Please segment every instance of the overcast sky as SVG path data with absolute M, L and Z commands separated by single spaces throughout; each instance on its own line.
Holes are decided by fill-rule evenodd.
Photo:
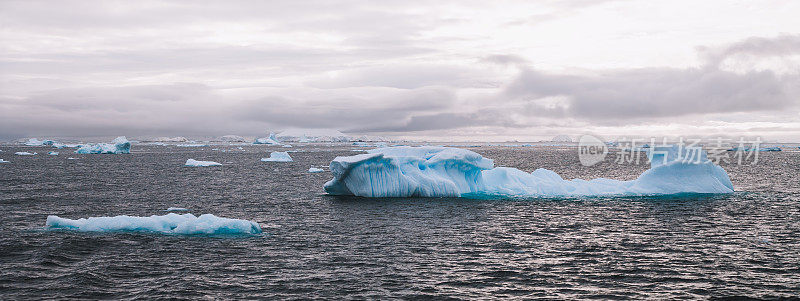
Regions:
M 332 128 L 353 134 L 488 141 L 590 133 L 608 136 L 743 135 L 800 142 L 800 1 L 421 1 L 0 1 L 0 6 L 0 138 L 120 135 L 264 135 L 266 131 L 294 128 Z

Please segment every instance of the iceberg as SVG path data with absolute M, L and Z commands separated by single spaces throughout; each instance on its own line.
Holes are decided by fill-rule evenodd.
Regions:
M 261 158 L 261 161 L 266 162 L 292 162 L 293 160 L 288 153 L 289 152 L 271 152 L 271 153 L 269 158 Z
M 79 144 L 67 144 L 59 143 L 55 142 L 57 143 L 52 144 L 53 147 L 58 149 L 67 148 L 76 148 L 82 146 Z
M 217 162 L 211 161 L 200 161 L 192 159 L 187 159 L 185 166 L 196 167 L 220 166 L 222 166 L 222 164 Z
M 51 155 L 55 156 L 59 155 L 59 152 L 51 151 L 47 153 L 49 154 L 47 155 Z
M 26 143 L 25 141 L 24 145 L 29 146 L 39 146 L 52 145 L 55 143 L 57 143 L 52 140 L 45 140 L 41 141 L 36 138 L 30 138 Z
M 79 158 L 69 157 L 66 159 L 71 160 L 76 160 Z
M 410 147 L 405 146 L 374 149 L 365 154 L 337 157 L 329 165 L 334 178 L 323 185 L 325 191 L 332 195 L 352 195 L 368 197 L 558 197 L 664 195 L 684 193 L 733 193 L 733 186 L 725 170 L 707 160 L 704 152 L 699 160 L 689 160 L 691 154 L 679 154 L 674 147 L 656 149 L 652 156 L 651 167 L 636 179 L 628 181 L 600 178 L 586 181 L 581 179 L 566 180 L 554 172 L 541 168 L 529 173 L 514 168 L 494 167 L 493 161 L 469 150 L 445 147 Z
M 167 234 L 181 234 L 185 235 L 202 234 L 258 234 L 262 232 L 261 227 L 255 222 L 246 220 L 217 217 L 211 214 L 204 214 L 198 217 L 192 214 L 182 214 L 170 213 L 162 216 L 155 215 L 147 217 L 128 216 L 124 215 L 112 217 L 97 217 L 81 218 L 76 220 L 64 218 L 53 215 L 48 216 L 46 220 L 46 228 L 51 229 L 61 229 L 85 232 L 149 232 Z
M 15 152 L 15 155 L 27 156 L 31 156 L 36 155 L 38 154 L 35 152 L 34 153 L 26 152 L 22 151 L 24 152 Z
M 206 144 L 202 144 L 193 143 L 189 144 L 180 144 L 174 145 L 177 147 L 205 147 L 209 146 Z
M 125 136 L 120 136 L 115 139 L 110 143 L 102 143 L 83 145 L 74 152 L 80 154 L 129 154 L 130 152 L 131 144 Z
M 274 132 L 270 132 L 270 134 L 268 138 L 259 138 L 254 141 L 253 144 L 260 144 L 277 145 L 281 145 L 281 143 L 277 138 Z
M 308 172 L 311 173 L 320 173 L 324 171 L 325 170 L 318 168 L 312 167 L 308 169 Z
M 0 163 L 10 163 L 10 161 L 5 161 L 7 160 L 0 159 Z

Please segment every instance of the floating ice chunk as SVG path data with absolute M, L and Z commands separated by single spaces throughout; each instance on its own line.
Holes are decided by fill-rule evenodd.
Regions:
M 51 155 L 55 156 L 59 155 L 59 152 L 51 151 L 47 153 L 49 154 L 47 155 Z
M 289 144 L 285 144 L 283 145 L 282 146 L 282 147 L 287 148 L 292 148 L 293 146 Z
M 222 166 L 222 164 L 217 162 L 211 161 L 200 161 L 192 159 L 187 159 L 185 166 L 196 167 L 220 166 Z
M 259 138 L 254 141 L 253 144 L 263 144 L 276 145 L 280 145 L 281 143 L 277 138 L 274 132 L 271 132 L 268 138 Z
M 77 149 L 74 153 L 83 154 L 126 154 L 130 153 L 131 143 L 123 136 L 115 138 L 111 143 L 101 143 L 84 145 Z
M 10 163 L 10 161 L 5 161 L 7 160 L 0 159 L 0 163 Z
M 69 157 L 68 156 L 67 160 L 76 160 L 79 158 Z
M 188 209 L 180 207 L 169 207 L 164 211 L 189 211 Z
M 308 172 L 311 173 L 319 173 L 324 172 L 324 170 L 319 168 L 312 167 L 308 169 Z
M 81 218 L 76 220 L 63 218 L 53 215 L 47 216 L 46 225 L 47 229 L 62 229 L 86 232 L 151 232 L 167 234 L 182 234 L 186 235 L 197 234 L 257 234 L 262 232 L 261 228 L 256 222 L 244 220 L 218 217 L 211 214 L 205 214 L 198 217 L 191 214 L 182 214 L 170 213 L 162 216 L 155 215 L 148 217 L 126 216 Z
M 209 145 L 205 144 L 198 144 L 194 143 L 196 144 L 178 144 L 175 146 L 180 147 L 206 147 Z
M 16 152 L 15 155 L 27 156 L 31 156 L 36 155 L 38 154 L 35 152 L 34 153 L 26 152 L 22 151 L 24 152 Z
M 600 178 L 588 181 L 579 179 L 565 180 L 554 172 L 544 169 L 538 169 L 530 174 L 514 168 L 499 167 L 495 168 L 492 161 L 468 150 L 443 147 L 392 147 L 371 150 L 366 154 L 335 158 L 329 165 L 334 178 L 324 185 L 326 192 L 335 195 L 353 195 L 371 197 L 413 197 L 506 196 L 544 197 L 643 195 L 656 195 L 686 193 L 730 193 L 734 189 L 727 174 L 722 168 L 706 160 L 696 161 L 685 161 L 683 156 L 671 153 L 673 148 L 661 149 L 667 159 L 666 163 L 656 163 L 635 180 L 627 181 Z
M 266 162 L 292 162 L 293 160 L 288 153 L 289 152 L 271 152 L 271 153 L 269 158 L 261 158 L 261 161 Z

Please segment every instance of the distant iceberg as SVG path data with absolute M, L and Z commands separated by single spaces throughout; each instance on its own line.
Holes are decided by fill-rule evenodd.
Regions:
M 15 152 L 15 155 L 27 156 L 31 156 L 36 155 L 38 154 L 35 152 L 34 153 L 26 152 L 22 151 L 24 152 Z
M 189 211 L 188 209 L 180 207 L 169 207 L 164 211 Z
M 0 163 L 10 163 L 10 161 L 5 161 L 7 160 L 0 159 Z
M 270 157 L 268 158 L 261 158 L 261 161 L 268 162 L 292 162 L 293 160 L 288 153 L 289 152 L 271 152 Z
M 55 142 L 52 140 L 45 140 L 41 141 L 36 138 L 30 138 L 27 142 L 23 143 L 27 146 L 39 146 L 52 145 L 57 142 Z
M 115 139 L 110 143 L 101 143 L 84 145 L 77 149 L 74 153 L 83 154 L 130 154 L 131 143 L 127 140 L 125 136 L 120 136 Z
M 61 149 L 64 148 L 76 148 L 82 146 L 79 144 L 65 144 L 56 142 L 51 145 L 55 148 Z
M 222 166 L 222 164 L 217 162 L 211 161 L 200 161 L 192 159 L 187 159 L 185 166 L 196 167 L 220 166 Z
M 541 168 L 529 173 L 514 168 L 494 167 L 493 161 L 469 150 L 444 147 L 391 147 L 371 150 L 366 154 L 334 158 L 329 167 L 334 178 L 324 185 L 325 192 L 334 195 L 354 195 L 368 197 L 520 197 L 626 196 L 639 195 L 663 195 L 683 193 L 733 193 L 733 186 L 725 170 L 709 161 L 687 162 L 686 157 L 677 156 L 670 147 L 660 156 L 654 155 L 650 168 L 634 180 L 626 181 L 600 178 L 588 181 L 580 179 L 565 180 L 552 171 Z
M 281 143 L 276 136 L 274 132 L 270 132 L 270 134 L 268 138 L 259 138 L 254 141 L 253 144 L 260 144 L 277 145 L 281 145 Z
M 126 216 L 81 218 L 76 220 L 63 218 L 53 215 L 47 216 L 46 225 L 47 229 L 61 229 L 85 232 L 150 232 L 168 234 L 181 234 L 185 235 L 200 234 L 257 234 L 262 232 L 261 227 L 255 222 L 246 220 L 223 218 L 208 214 L 204 214 L 198 217 L 191 214 L 182 214 L 170 213 L 162 216 L 155 215 L 148 217 Z
M 324 172 L 324 170 L 319 168 L 312 167 L 308 169 L 308 172 L 311 173 L 319 173 Z
M 51 155 L 55 156 L 59 155 L 59 152 L 51 151 L 47 153 L 49 154 L 47 155 Z

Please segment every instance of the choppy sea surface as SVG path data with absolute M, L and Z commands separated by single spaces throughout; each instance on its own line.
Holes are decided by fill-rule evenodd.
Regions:
M 351 145 L 309 145 L 290 148 L 249 145 L 215 145 L 204 147 L 183 147 L 134 144 L 131 155 L 79 155 L 63 148 L 58 156 L 45 155 L 53 148 L 0 145 L 0 157 L 11 162 L 0 164 L 0 290 L 3 299 L 275 299 L 507 299 L 544 298 L 567 299 L 701 299 L 735 297 L 773 299 L 798 297 L 800 282 L 800 151 L 762 152 L 756 165 L 723 164 L 738 191 L 732 194 L 613 198 L 481 200 L 448 198 L 369 198 L 327 196 L 321 186 L 332 177 L 329 172 L 309 173 L 308 168 L 326 166 L 335 156 L 359 154 Z M 126 215 L 163 215 L 168 207 L 184 207 L 197 216 L 204 213 L 259 222 L 265 233 L 258 235 L 167 235 L 148 233 L 87 233 L 44 229 L 48 214 L 68 218 Z M 633 180 L 648 165 L 616 164 L 608 160 L 593 167 L 580 166 L 575 148 L 542 146 L 526 147 L 485 146 L 468 148 L 494 160 L 497 166 L 515 167 L 529 172 L 541 167 L 556 171 L 566 179 L 603 177 Z M 292 163 L 259 162 L 272 151 L 292 151 Z M 221 162 L 221 167 L 183 167 L 188 158 Z M 37 156 L 14 156 L 17 151 L 39 152 Z

